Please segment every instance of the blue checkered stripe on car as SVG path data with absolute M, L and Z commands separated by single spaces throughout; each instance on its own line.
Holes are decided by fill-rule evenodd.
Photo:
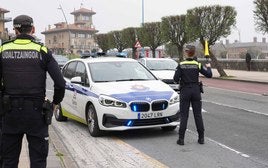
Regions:
M 128 103 L 132 101 L 142 101 L 151 102 L 157 100 L 169 100 L 173 94 L 175 92 L 169 91 L 137 91 L 135 92 L 121 93 L 115 94 L 111 94 L 110 96 L 121 101 Z M 98 95 L 93 92 L 89 91 L 89 90 L 84 88 L 77 85 L 72 85 L 72 88 L 70 84 L 71 83 L 66 84 L 66 89 L 71 91 L 75 91 L 79 94 L 80 94 L 97 98 L 100 96 Z

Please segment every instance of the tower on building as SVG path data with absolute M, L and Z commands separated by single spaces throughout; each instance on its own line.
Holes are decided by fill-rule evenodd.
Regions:
M 74 17 L 74 23 L 69 24 L 65 22 L 61 22 L 54 24 L 56 26 L 53 28 L 50 27 L 52 26 L 48 26 L 48 29 L 41 33 L 45 35 L 45 42 L 46 46 L 50 48 L 54 54 L 67 54 L 71 53 L 79 55 L 82 53 L 89 53 L 93 50 L 96 49 L 96 44 L 94 40 L 94 35 L 98 32 L 93 25 L 92 16 L 97 13 L 93 11 L 85 8 L 81 8 L 72 12 L 71 13 Z
M 5 17 L 5 13 L 8 13 L 9 11 L 5 9 L 0 7 L 0 42 L 3 41 L 4 41 L 9 39 L 8 32 L 7 28 L 5 28 L 5 23 L 8 22 L 12 21 L 12 18 L 8 17 L 9 18 Z

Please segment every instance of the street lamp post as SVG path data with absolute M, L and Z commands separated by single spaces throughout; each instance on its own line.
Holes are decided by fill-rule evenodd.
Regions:
M 235 26 L 234 28 L 236 29 L 238 33 L 238 37 L 239 39 L 238 38 L 239 41 L 237 42 L 241 43 L 241 38 L 240 29 L 239 28 Z
M 61 10 L 65 20 L 67 26 L 68 34 L 68 41 L 67 50 L 67 54 L 71 53 L 70 52 L 70 48 L 71 44 L 70 45 L 71 41 L 71 33 L 69 27 L 68 21 L 67 21 L 65 13 L 60 3 L 58 10 L 59 8 Z
M 144 23 L 144 0 L 142 0 L 142 27 Z
M 144 26 L 144 0 L 142 0 L 142 24 L 140 25 Z M 144 46 L 142 44 L 142 54 L 144 58 L 145 55 Z

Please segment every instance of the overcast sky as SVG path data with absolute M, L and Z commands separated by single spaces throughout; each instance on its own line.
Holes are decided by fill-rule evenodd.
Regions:
M 82 3 L 84 8 L 91 9 L 97 13 L 93 17 L 93 23 L 96 29 L 101 33 L 106 33 L 113 30 L 121 30 L 128 27 L 137 27 L 141 25 L 142 19 L 142 0 L 0 0 L 0 7 L 9 10 L 10 12 L 5 14 L 6 17 L 11 17 L 12 19 L 21 14 L 26 14 L 33 17 L 36 28 L 36 35 L 44 41 L 44 35 L 39 33 L 43 31 L 50 25 L 60 22 L 65 22 L 64 16 L 61 10 L 57 9 L 61 5 L 66 16 L 68 23 L 73 23 L 74 21 L 73 17 L 70 13 L 76 9 L 79 9 Z M 237 17 L 237 29 L 233 29 L 232 33 L 228 38 L 230 42 L 234 42 L 234 40 L 239 40 L 239 36 L 242 42 L 249 42 L 253 41 L 253 37 L 257 37 L 260 42 L 262 37 L 267 37 L 267 34 L 264 35 L 255 31 L 253 15 L 253 0 L 204 0 L 206 1 L 198 0 L 144 0 L 144 22 L 148 22 L 161 21 L 161 18 L 165 16 L 186 14 L 187 9 L 189 9 L 200 6 L 216 4 L 234 6 L 238 14 Z M 7 28 L 12 31 L 12 21 L 6 24 Z M 225 41 L 226 37 L 221 40 Z

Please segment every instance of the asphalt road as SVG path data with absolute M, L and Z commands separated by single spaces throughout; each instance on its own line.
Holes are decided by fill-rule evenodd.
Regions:
M 268 106 L 268 100 L 263 97 L 256 95 L 248 95 L 244 93 L 225 91 L 223 92 L 229 97 L 225 97 L 218 89 L 208 88 L 206 95 L 203 99 L 203 108 L 207 112 L 203 113 L 206 132 L 205 134 L 207 143 L 203 146 L 201 146 L 196 143 L 197 137 L 193 118 L 190 114 L 188 130 L 186 137 L 186 145 L 182 147 L 174 145 L 177 138 L 176 133 L 164 134 L 159 130 L 151 130 L 147 132 L 142 131 L 133 133 L 128 133 L 117 135 L 117 137 L 136 148 L 144 152 L 148 155 L 156 159 L 170 167 L 215 167 L 268 167 L 268 116 L 266 114 Z M 218 146 L 222 147 L 223 150 L 219 152 Z M 220 96 L 222 98 L 215 99 Z M 229 102 L 225 102 L 227 98 Z M 233 156 L 230 158 L 227 156 Z
M 201 145 L 197 144 L 197 136 L 193 118 L 191 113 L 189 120 L 188 129 L 186 134 L 184 147 L 176 145 L 177 135 L 176 131 L 165 133 L 159 129 L 137 130 L 122 132 L 108 132 L 105 137 L 97 138 L 90 137 L 86 126 L 70 120 L 64 123 L 53 121 L 53 125 L 56 129 L 60 137 L 68 148 L 74 159 L 80 167 L 153 167 L 208 168 L 222 167 L 235 168 L 268 168 L 268 160 L 268 97 L 263 95 L 261 91 L 248 91 L 251 89 L 244 86 L 249 84 L 247 83 L 229 81 L 224 85 L 216 80 L 211 80 L 208 82 L 204 80 L 205 88 L 205 94 L 203 94 L 203 109 L 205 110 L 203 114 L 206 132 L 205 133 L 206 145 Z M 263 88 L 258 84 L 251 83 L 251 88 Z M 226 86 L 237 86 L 233 88 L 226 88 Z M 242 91 L 241 88 L 248 88 Z

